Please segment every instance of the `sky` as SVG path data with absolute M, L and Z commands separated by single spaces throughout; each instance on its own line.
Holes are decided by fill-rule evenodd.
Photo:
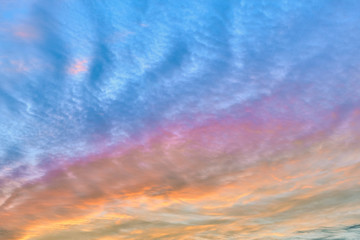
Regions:
M 198 240 L 215 239 L 278 240 L 335 239 L 356 240 L 360 238 L 360 0 L 315 0 L 301 1 L 277 0 L 182 0 L 120 0 L 0 0 L 0 240 L 114 240 L 131 239 Z

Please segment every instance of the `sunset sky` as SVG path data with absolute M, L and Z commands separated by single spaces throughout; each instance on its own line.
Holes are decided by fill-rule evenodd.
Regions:
M 0 240 L 208 240 L 306 240 L 310 239 L 347 240 L 360 240 L 360 0 L 273 0 L 0 0 Z

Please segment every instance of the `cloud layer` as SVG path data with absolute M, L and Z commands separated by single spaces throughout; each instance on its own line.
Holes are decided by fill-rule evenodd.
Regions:
M 65 239 L 88 240 L 139 239 L 355 239 L 359 236 L 360 196 L 359 180 L 360 92 L 360 45 L 358 28 L 360 4 L 356 1 L 339 2 L 325 1 L 290 2 L 244 1 L 87 1 L 22 0 L 0 2 L 0 121 L 0 238 L 7 240 L 32 240 Z

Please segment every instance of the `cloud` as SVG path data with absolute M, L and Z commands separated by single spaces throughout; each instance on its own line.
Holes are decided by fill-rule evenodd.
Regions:
M 258 235 L 269 236 L 275 232 L 270 231 L 282 224 L 277 234 L 287 236 L 301 230 L 293 228 L 311 229 L 319 224 L 333 225 L 338 224 L 336 215 L 346 214 L 349 208 L 356 206 L 358 197 L 357 185 L 358 165 L 353 157 L 357 154 L 355 138 L 347 145 L 336 136 L 332 139 L 326 137 L 314 139 L 312 148 L 308 148 L 306 143 L 291 142 L 288 147 L 274 152 L 282 133 L 278 128 L 274 136 L 257 125 L 252 129 L 242 123 L 225 119 L 219 122 L 213 121 L 206 125 L 193 129 L 180 128 L 166 128 L 149 138 L 147 142 L 137 143 L 115 156 L 97 156 L 93 159 L 65 165 L 60 169 L 49 170 L 44 177 L 26 184 L 14 191 L 1 207 L 1 218 L 8 218 L 1 228 L 15 236 L 23 232 L 23 239 L 61 238 L 67 235 L 85 239 L 109 236 L 127 236 L 129 231 L 140 230 L 137 221 L 142 222 L 141 229 L 151 228 L 149 235 L 140 235 L 139 239 L 149 236 L 154 238 L 165 231 L 164 238 L 178 235 L 184 231 L 193 236 L 210 233 L 224 235 L 227 231 L 253 239 Z M 253 145 L 262 141 L 255 138 L 255 142 L 246 142 L 247 137 L 244 126 L 255 136 L 257 131 L 260 138 L 272 137 L 267 149 Z M 340 152 L 344 163 L 349 159 L 345 168 L 336 162 Z M 243 149 L 230 149 L 233 142 L 242 143 Z M 240 226 L 246 225 L 236 233 L 232 226 Z M 325 213 L 331 214 L 332 218 L 322 219 Z M 313 221 L 301 221 L 311 215 Z M 355 221 L 348 215 L 348 221 L 351 225 Z M 319 158 L 328 163 L 320 165 Z M 284 134 L 293 130 L 286 128 Z M 106 225 L 112 230 L 107 233 Z M 251 229 L 258 229 L 254 235 Z M 269 125 L 264 129 L 272 129 Z
M 356 234 L 359 203 L 357 177 L 359 173 L 358 152 L 360 86 L 358 65 L 359 61 L 359 4 L 354 2 L 332 4 L 328 1 L 310 1 L 305 4 L 282 1 L 268 3 L 257 1 L 171 1 L 167 2 L 135 1 L 102 2 L 88 1 L 38 1 L 0 2 L 4 14 L 0 14 L 0 119 L 0 238 L 9 239 L 126 239 L 232 239 L 283 239 L 352 237 Z

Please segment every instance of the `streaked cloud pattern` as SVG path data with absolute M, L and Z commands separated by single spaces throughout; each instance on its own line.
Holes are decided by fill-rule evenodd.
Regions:
M 231 1 L 210 0 L 190 1 L 145 1 L 5 0 L 0 3 L 0 240 L 21 240 L 210 239 L 286 240 L 311 239 L 360 239 L 360 27 L 360 1 L 342 1 L 315 0 L 303 1 Z

